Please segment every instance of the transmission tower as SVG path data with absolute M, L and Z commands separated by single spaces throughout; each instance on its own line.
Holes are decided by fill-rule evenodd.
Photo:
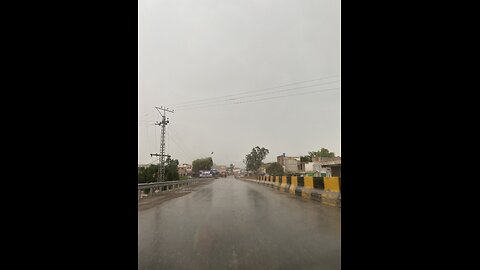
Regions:
M 169 157 L 169 155 L 165 155 L 165 134 L 166 126 L 169 122 L 169 120 L 166 116 L 166 112 L 168 112 L 173 113 L 174 111 L 167 108 L 160 106 L 162 107 L 155 107 L 158 111 L 162 117 L 162 121 L 160 122 L 155 123 L 155 125 L 158 125 L 162 127 L 161 132 L 161 136 L 160 153 L 150 154 L 152 156 L 158 156 L 159 158 L 158 175 L 158 181 L 165 181 L 165 157 Z

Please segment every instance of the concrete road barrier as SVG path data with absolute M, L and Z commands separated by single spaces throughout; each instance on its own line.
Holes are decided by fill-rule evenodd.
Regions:
M 281 176 L 281 182 L 279 190 L 283 192 L 287 192 L 288 191 L 288 187 L 287 178 L 286 176 Z
M 288 192 L 293 195 L 295 195 L 295 191 L 298 185 L 298 181 L 297 176 L 292 176 L 291 179 L 291 183 L 289 189 L 289 191 Z
M 333 206 L 340 206 L 341 199 L 340 194 L 340 186 L 339 177 L 325 177 L 325 189 L 322 195 L 322 203 Z
M 302 189 L 302 198 L 309 199 L 310 199 L 312 190 L 313 188 L 313 177 L 311 176 L 305 176 L 304 179 L 304 185 Z
M 313 180 L 313 188 L 311 191 L 310 195 L 310 199 L 322 202 L 322 195 L 324 192 L 324 178 L 322 177 L 313 177 L 312 182 Z
M 307 176 L 303 177 L 291 176 L 259 176 L 249 179 L 243 179 L 261 184 L 279 191 L 288 193 L 293 196 L 297 196 L 309 200 L 314 200 L 330 206 L 341 207 L 341 185 L 339 177 L 317 177 Z
M 280 182 L 280 176 L 275 176 L 275 180 L 274 187 L 275 190 L 279 190 L 280 188 L 281 183 Z

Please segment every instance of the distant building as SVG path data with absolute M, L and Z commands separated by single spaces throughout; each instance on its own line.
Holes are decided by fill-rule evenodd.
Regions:
M 284 154 L 277 157 L 277 162 L 281 164 L 284 169 L 285 173 L 289 175 L 302 175 L 321 176 L 325 176 L 329 177 L 334 176 L 341 177 L 341 157 L 313 157 L 311 162 L 301 162 L 299 157 L 289 157 Z
M 320 163 L 316 162 L 308 162 L 302 164 L 305 175 L 318 176 L 331 176 L 331 172 L 330 168 L 326 167 L 322 167 Z
M 337 156 L 338 157 L 314 157 L 312 158 L 312 162 L 318 162 L 326 164 L 329 163 L 341 163 L 341 157 Z
M 306 175 L 319 176 L 328 176 L 326 177 L 336 176 L 341 177 L 341 157 L 313 157 L 311 162 L 302 162 L 301 165 L 302 170 Z
M 213 169 L 219 172 L 220 173 L 226 173 L 227 169 L 227 166 L 225 165 L 213 165 L 212 168 Z
M 327 158 L 322 157 L 319 159 L 319 163 L 322 167 L 323 168 L 329 168 L 331 172 L 331 176 L 341 177 L 341 157 L 337 157 Z
M 185 164 L 178 165 L 177 169 L 179 174 L 179 176 L 187 176 L 191 175 L 192 171 L 192 165 L 183 163 Z
M 284 172 L 287 174 L 294 174 L 303 172 L 302 164 L 300 161 L 300 157 L 289 157 L 285 155 L 285 153 L 284 152 L 282 156 L 277 156 L 277 162 L 284 168 Z

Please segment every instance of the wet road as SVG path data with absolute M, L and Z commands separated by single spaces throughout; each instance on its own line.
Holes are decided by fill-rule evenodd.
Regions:
M 326 206 L 314 201 L 306 201 L 255 183 L 247 182 L 229 177 L 218 179 L 185 196 L 173 199 L 151 208 L 138 212 L 138 240 L 138 269 L 326 269 L 340 269 L 340 208 Z

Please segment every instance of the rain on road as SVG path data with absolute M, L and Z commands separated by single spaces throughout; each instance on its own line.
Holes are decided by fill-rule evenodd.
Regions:
M 201 186 L 193 192 L 138 212 L 138 269 L 298 269 L 340 269 L 340 224 L 341 212 L 339 208 L 324 205 L 318 202 L 304 200 L 286 193 L 282 193 L 265 186 L 250 182 L 239 180 L 230 176 L 226 178 L 219 178 L 209 184 Z

